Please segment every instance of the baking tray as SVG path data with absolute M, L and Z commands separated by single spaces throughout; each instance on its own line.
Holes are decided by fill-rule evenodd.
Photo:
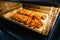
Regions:
M 8 20 L 13 22 L 19 25 L 21 25 L 27 28 L 35 31 L 44 35 L 48 35 L 49 31 L 51 30 L 54 25 L 57 18 L 59 14 L 59 8 L 53 7 L 44 6 L 40 6 L 36 5 L 41 8 L 41 9 L 39 9 L 35 10 L 35 7 L 34 10 L 36 11 L 40 12 L 43 13 L 41 12 L 45 13 L 46 12 L 42 12 L 45 11 L 46 8 L 48 8 L 46 9 L 50 8 L 50 10 L 46 10 L 47 11 L 46 15 L 48 12 L 48 18 L 49 16 L 48 20 L 50 21 L 46 21 L 49 23 L 46 23 L 46 25 L 45 29 L 43 28 L 42 28 L 39 30 L 44 29 L 41 31 L 34 29 L 33 29 L 22 23 L 17 22 L 14 20 L 10 18 L 13 14 L 14 14 L 20 9 L 22 9 L 22 7 L 16 9 L 4 14 L 1 16 Z M 41 11 L 39 11 L 37 10 L 42 10 L 43 9 L 45 10 Z M 33 5 L 28 4 L 31 6 Z M 34 6 L 36 6 L 35 4 Z M 31 10 L 30 8 L 29 10 Z M 28 9 L 27 8 L 27 10 L 28 10 Z M 33 12 L 33 9 L 32 10 Z

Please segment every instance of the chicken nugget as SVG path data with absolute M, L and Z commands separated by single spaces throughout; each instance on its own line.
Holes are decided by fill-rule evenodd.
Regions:
M 44 16 L 41 16 L 41 19 L 45 20 L 46 19 L 46 15 L 42 15 Z
M 25 23 L 25 24 L 29 24 L 31 22 L 32 18 L 32 17 L 29 16 Z
M 39 28 L 43 26 L 43 23 L 44 22 L 40 21 L 37 26 L 37 28 Z
M 21 9 L 17 11 L 19 14 L 23 14 L 25 11 L 22 9 Z
M 30 21 L 32 22 L 28 25 L 31 27 L 33 27 L 35 25 L 35 21 L 33 20 Z
M 28 21 L 28 17 L 24 15 L 22 15 L 22 20 L 23 24 L 27 19 Z

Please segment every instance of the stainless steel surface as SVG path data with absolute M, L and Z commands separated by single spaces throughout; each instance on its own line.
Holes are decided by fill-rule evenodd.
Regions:
M 21 4 L 13 2 L 1 1 L 0 2 L 0 9 L 2 13 L 4 13 L 14 9 L 20 6 Z

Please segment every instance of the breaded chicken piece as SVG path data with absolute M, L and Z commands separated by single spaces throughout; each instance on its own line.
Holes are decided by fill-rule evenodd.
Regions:
M 28 16 L 28 18 L 25 23 L 25 24 L 29 24 L 31 22 L 32 18 L 33 17 Z
M 37 25 L 39 21 L 37 19 L 33 19 L 30 24 L 31 27 L 35 28 Z
M 27 20 L 28 20 L 28 17 L 24 15 L 22 15 L 21 20 L 23 23 Z
M 41 19 L 45 20 L 46 19 L 46 15 L 42 15 L 44 16 L 41 16 Z
M 40 12 L 38 16 L 42 19 L 45 20 L 46 19 L 46 15 L 44 14 L 40 14 Z
M 32 22 L 28 25 L 31 27 L 33 27 L 35 25 L 35 21 L 33 20 L 30 21 Z
M 24 22 L 29 18 L 27 16 L 19 14 L 16 14 L 12 16 L 12 20 L 13 19 L 17 21 Z
M 29 26 L 33 27 L 34 28 L 38 28 L 42 27 L 43 24 L 41 20 L 33 19 L 30 24 Z
M 18 15 L 17 13 L 13 15 L 12 18 L 12 19 L 17 20 L 18 20 L 19 14 Z
M 22 14 L 25 12 L 24 9 L 21 9 L 17 11 L 17 13 Z
M 37 28 L 39 28 L 43 26 L 43 22 L 42 21 L 38 21 L 40 22 L 38 23 Z
M 34 16 L 35 14 L 35 12 L 32 12 L 28 15 L 30 16 Z

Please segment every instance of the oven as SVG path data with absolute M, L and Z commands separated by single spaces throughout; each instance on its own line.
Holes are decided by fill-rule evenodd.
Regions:
M 13 36 L 15 36 L 16 38 L 20 40 L 48 40 L 48 39 L 50 40 L 52 38 L 52 35 L 54 35 L 53 33 L 54 33 L 54 32 L 58 26 L 57 26 L 59 22 L 59 16 L 60 14 L 59 13 L 60 12 L 60 9 L 59 6 L 57 4 L 48 3 L 48 2 L 38 2 L 38 1 L 36 1 L 34 2 L 34 1 L 21 1 L 17 3 L 14 2 L 12 3 L 12 6 L 10 6 L 11 5 L 10 2 L 8 1 L 8 4 L 6 2 L 5 5 L 6 7 L 3 8 L 3 7 L 1 7 L 2 10 L 1 10 L 1 14 L 0 14 L 1 15 L 0 18 L 1 20 L 0 20 L 2 24 L 3 27 L 1 27 L 1 29 L 8 33 L 11 34 L 11 35 L 14 34 Z M 24 20 L 25 16 L 27 20 L 26 21 Z M 10 4 L 8 7 L 7 5 Z M 7 8 L 4 10 L 4 8 Z M 24 14 L 24 13 L 26 13 Z M 29 13 L 31 13 L 29 14 Z M 34 24 L 34 23 L 36 23 Z M 20 38 L 22 38 L 20 39 Z M 3 3 L 2 3 L 3 4 Z M 15 3 L 15 4 L 14 4 Z M 13 4 L 14 4 L 14 5 Z M 3 6 L 3 5 L 2 6 Z M 40 23 L 40 24 L 39 23 Z M 38 25 L 39 24 L 39 25 Z

